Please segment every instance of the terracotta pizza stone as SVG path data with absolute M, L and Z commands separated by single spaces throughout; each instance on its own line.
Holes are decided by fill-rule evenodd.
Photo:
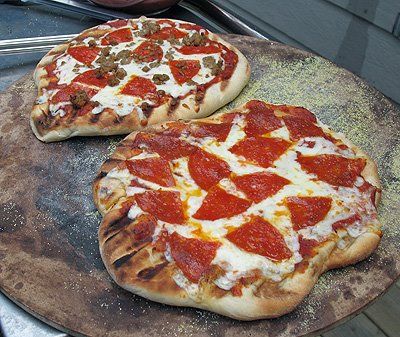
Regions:
M 370 154 L 378 164 L 383 186 L 383 196 L 379 211 L 384 233 L 381 245 L 371 257 L 355 266 L 328 272 L 322 276 L 312 292 L 294 312 L 277 319 L 248 322 L 239 322 L 197 309 L 171 307 L 148 301 L 125 291 L 112 282 L 104 267 L 98 250 L 97 229 L 101 218 L 92 201 L 91 184 L 101 164 L 113 150 L 120 137 L 78 138 L 58 143 L 44 144 L 35 138 L 29 127 L 29 113 L 37 92 L 29 73 L 0 96 L 0 289 L 11 299 L 44 321 L 73 335 L 146 336 L 240 336 L 283 336 L 316 334 L 354 315 L 384 292 L 400 274 L 400 243 L 399 236 L 400 208 L 400 113 L 388 99 L 354 75 L 317 56 L 283 45 L 240 36 L 224 36 L 248 57 L 252 67 L 251 81 L 240 96 L 225 109 L 242 104 L 252 98 L 307 107 L 334 130 L 344 132 L 350 140 Z

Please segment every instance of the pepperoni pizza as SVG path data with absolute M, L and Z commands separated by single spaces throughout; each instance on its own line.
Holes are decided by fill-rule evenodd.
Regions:
M 248 320 L 278 316 L 293 310 L 310 291 L 323 271 L 358 262 L 373 252 L 380 240 L 381 232 L 376 210 L 380 195 L 380 185 L 375 164 L 365 153 L 353 145 L 342 135 L 329 130 L 306 108 L 271 104 L 260 101 L 251 101 L 239 108 L 201 120 L 167 122 L 130 135 L 121 142 L 112 157 L 104 163 L 94 184 L 94 197 L 97 207 L 104 216 L 99 231 L 100 250 L 107 269 L 117 283 L 126 289 L 149 299 L 169 304 L 202 308 L 241 320 Z
M 41 140 L 47 142 L 60 140 L 78 135 L 101 135 L 126 134 L 150 124 L 183 118 L 201 118 L 207 116 L 236 97 L 249 80 L 250 70 L 247 60 L 237 49 L 216 35 L 197 25 L 176 20 L 158 19 L 148 19 L 143 17 L 139 19 L 111 21 L 87 30 L 65 44 L 53 48 L 38 64 L 34 76 L 38 89 L 38 96 L 31 114 L 31 126 L 36 136 Z

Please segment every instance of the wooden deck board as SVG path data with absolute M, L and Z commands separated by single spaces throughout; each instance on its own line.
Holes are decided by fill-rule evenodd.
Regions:
M 322 337 L 386 337 L 388 336 L 366 316 L 366 315 L 362 313 L 351 320 L 340 326 L 330 331 L 323 334 Z
M 384 331 L 387 336 L 392 337 L 400 337 L 400 288 L 397 283 L 396 285 L 392 286 L 388 292 L 379 300 L 374 304 L 365 310 L 364 312 L 367 317 Z

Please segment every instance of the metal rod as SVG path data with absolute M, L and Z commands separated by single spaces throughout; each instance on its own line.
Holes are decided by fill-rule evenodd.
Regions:
M 40 46 L 24 47 L 14 48 L 0 49 L 0 56 L 7 55 L 18 54 L 22 54 L 40 52 L 46 52 L 50 50 L 57 45 L 47 45 L 45 46 Z
M 49 44 L 55 44 L 62 43 L 75 37 L 77 34 L 72 34 L 68 35 L 63 35 L 49 36 L 29 38 L 12 39 L 4 40 L 0 40 L 0 49 L 5 48 L 16 47 L 14 48 L 21 47 L 26 47 L 38 45 L 43 46 Z
M 212 2 L 207 0 L 185 0 L 190 4 L 202 10 L 230 28 L 234 33 L 251 36 L 259 38 L 268 40 L 268 38 L 262 34 L 255 30 L 245 23 L 237 18 L 235 16 L 221 8 Z M 179 4 L 183 7 L 186 7 L 184 2 Z

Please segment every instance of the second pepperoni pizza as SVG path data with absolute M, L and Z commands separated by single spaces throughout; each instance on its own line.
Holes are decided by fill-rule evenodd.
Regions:
M 150 124 L 183 118 L 201 118 L 209 115 L 236 97 L 248 81 L 250 74 L 249 64 L 240 51 L 216 35 L 197 25 L 176 20 L 158 19 L 143 18 L 137 19 L 111 21 L 85 31 L 67 43 L 53 48 L 38 64 L 34 76 L 38 89 L 38 97 L 31 113 L 31 128 L 40 140 L 47 142 L 60 140 L 79 135 L 101 135 L 126 134 Z
M 342 135 L 329 130 L 309 110 L 299 107 L 269 104 L 259 101 L 251 101 L 236 110 L 197 121 L 164 123 L 130 135 L 121 142 L 112 157 L 103 164 L 94 185 L 94 201 L 104 217 L 99 230 L 100 251 L 107 269 L 118 284 L 134 293 L 162 303 L 207 309 L 236 319 L 247 320 L 279 316 L 293 310 L 311 290 L 323 271 L 357 262 L 371 254 L 380 242 L 381 233 L 376 208 L 380 194 L 380 185 L 375 164 L 365 153 L 353 145 Z

